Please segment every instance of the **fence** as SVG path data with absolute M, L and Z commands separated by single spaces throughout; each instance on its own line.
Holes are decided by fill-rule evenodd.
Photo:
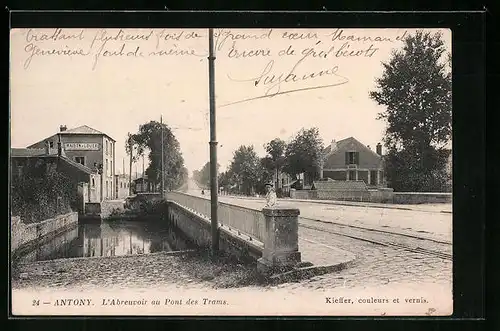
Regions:
M 266 233 L 265 226 L 265 218 L 262 212 L 258 210 L 219 202 L 218 205 L 218 219 L 219 223 L 238 230 L 250 236 L 255 238 L 261 242 L 264 242 Z M 211 212 L 211 204 L 209 198 L 199 197 L 179 192 L 168 192 L 167 199 L 175 202 L 199 214 L 210 218 Z

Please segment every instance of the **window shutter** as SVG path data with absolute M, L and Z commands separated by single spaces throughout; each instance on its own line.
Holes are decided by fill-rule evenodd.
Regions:
M 349 153 L 347 152 L 345 152 L 345 164 L 348 165 L 349 163 Z

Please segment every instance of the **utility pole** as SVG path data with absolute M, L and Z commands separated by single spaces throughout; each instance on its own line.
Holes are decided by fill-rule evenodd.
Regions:
M 144 155 L 142 155 L 142 175 L 143 179 L 145 175 L 145 170 L 144 159 Z
M 163 126 L 162 115 L 161 117 L 161 160 L 161 196 L 163 199 L 164 195 L 164 140 Z
M 218 193 L 217 160 L 216 122 L 215 87 L 215 50 L 213 36 L 213 30 L 211 27 L 209 30 L 209 89 L 210 111 L 210 168 L 211 200 L 211 213 L 212 255 L 213 257 L 217 256 L 219 249 L 218 209 Z
M 129 196 L 133 195 L 132 194 L 132 171 L 133 155 L 132 157 L 133 150 L 132 141 L 130 137 L 130 132 L 129 134 L 129 149 L 130 153 L 129 170 Z

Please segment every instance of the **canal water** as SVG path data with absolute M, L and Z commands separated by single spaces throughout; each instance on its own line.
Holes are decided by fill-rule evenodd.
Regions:
M 139 221 L 104 221 L 98 224 L 80 224 L 76 227 L 61 234 L 20 257 L 20 262 L 32 262 L 64 258 L 87 257 L 120 256 L 154 253 L 156 252 L 181 250 L 193 248 L 187 241 L 164 222 L 158 221 L 143 222 Z

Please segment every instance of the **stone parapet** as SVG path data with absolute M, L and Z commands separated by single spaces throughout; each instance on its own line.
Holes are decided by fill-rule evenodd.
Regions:
M 298 218 L 300 214 L 300 210 L 293 208 L 285 208 L 277 206 L 278 207 L 264 208 L 262 211 L 265 217 L 266 227 L 266 236 L 264 242 L 264 248 L 262 257 L 258 261 L 258 269 L 263 273 L 272 273 L 276 271 L 281 271 L 292 268 L 298 264 L 301 260 L 301 256 L 298 245 Z

